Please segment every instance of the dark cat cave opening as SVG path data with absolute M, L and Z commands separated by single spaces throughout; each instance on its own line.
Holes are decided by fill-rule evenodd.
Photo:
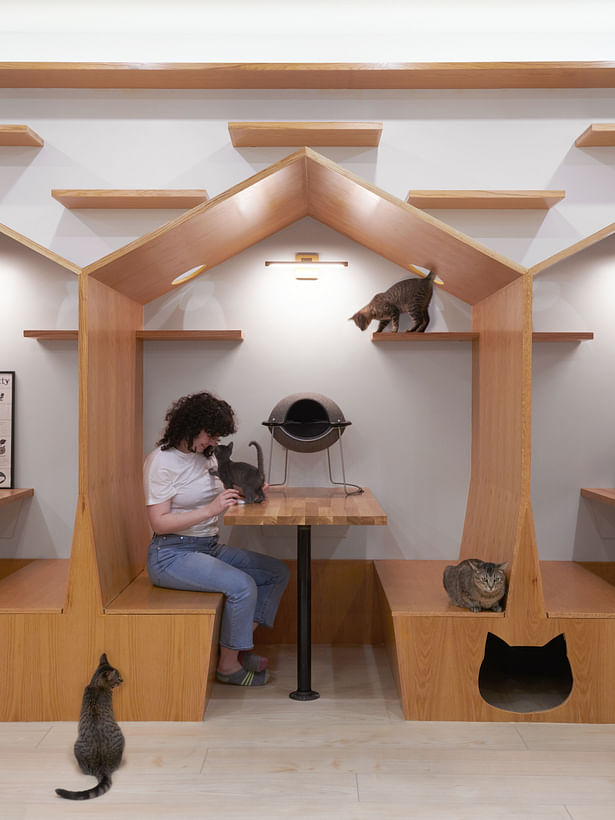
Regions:
M 572 670 L 567 656 L 565 636 L 561 634 L 543 646 L 511 646 L 492 633 L 488 633 L 485 645 L 485 652 L 479 675 L 479 691 L 484 700 L 492 706 L 509 711 L 523 713 L 546 711 L 562 704 L 571 694 L 573 683 Z

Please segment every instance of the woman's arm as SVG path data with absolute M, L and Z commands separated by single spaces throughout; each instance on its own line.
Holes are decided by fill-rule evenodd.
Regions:
M 210 504 L 189 511 L 171 514 L 171 499 L 157 504 L 149 505 L 146 508 L 150 524 L 154 532 L 161 535 L 175 532 L 186 529 L 194 525 L 219 515 L 236 503 L 239 496 L 238 492 L 232 489 L 222 491 Z

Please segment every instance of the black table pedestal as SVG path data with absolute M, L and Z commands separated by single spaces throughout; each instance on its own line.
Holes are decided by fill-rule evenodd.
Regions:
M 311 688 L 311 527 L 307 525 L 298 525 L 297 530 L 297 551 L 298 561 L 297 574 L 298 596 L 297 623 L 297 690 L 290 693 L 289 697 L 295 700 L 306 701 L 318 699 L 320 695 Z

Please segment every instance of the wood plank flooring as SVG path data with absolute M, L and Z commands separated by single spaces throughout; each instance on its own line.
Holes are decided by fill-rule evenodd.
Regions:
M 85 803 L 66 802 L 53 793 L 56 786 L 81 790 L 94 782 L 78 771 L 72 752 L 77 723 L 0 723 L 0 819 L 5 820 L 54 820 L 58 818 L 112 817 L 116 820 L 238 818 L 321 818 L 325 820 L 366 820 L 406 818 L 432 820 L 612 820 L 615 808 L 615 725 L 597 725 L 438 723 L 404 722 L 383 648 L 314 646 L 312 684 L 322 694 L 319 700 L 302 704 L 288 699 L 288 692 L 294 688 L 296 667 L 294 646 L 270 648 L 274 680 L 263 689 L 244 690 L 217 684 L 203 723 L 122 723 L 126 739 L 125 761 L 113 778 L 113 788 L 105 796 Z

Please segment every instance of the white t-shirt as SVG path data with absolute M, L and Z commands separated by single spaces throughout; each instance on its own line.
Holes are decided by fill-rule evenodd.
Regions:
M 144 484 L 146 504 L 148 506 L 171 500 L 171 513 L 191 511 L 208 504 L 225 488 L 217 477 L 210 474 L 209 470 L 218 466 L 215 457 L 207 458 L 199 453 L 184 453 L 174 447 L 163 451 L 159 446 L 147 456 L 144 463 Z M 178 529 L 176 534 L 199 536 L 209 536 L 218 534 L 217 515 L 184 530 Z

